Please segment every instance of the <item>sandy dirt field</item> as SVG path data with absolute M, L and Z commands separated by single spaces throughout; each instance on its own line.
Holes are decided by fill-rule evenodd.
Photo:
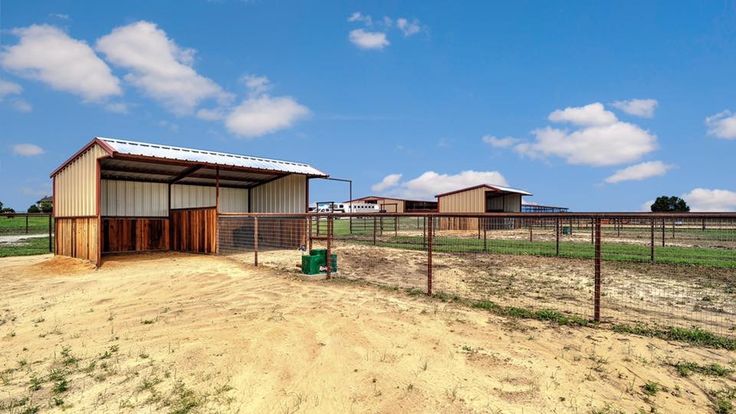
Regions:
M 660 264 L 616 262 L 605 261 L 602 270 L 602 320 L 609 323 L 648 324 L 688 327 L 697 326 L 725 336 L 736 336 L 736 269 L 705 268 Z M 593 314 L 593 262 L 589 260 L 534 256 L 486 254 L 433 253 L 433 291 L 475 300 L 490 300 L 502 305 L 542 309 L 552 309 L 591 318 Z M 427 290 L 427 257 L 425 252 L 339 242 L 334 250 L 339 259 L 339 274 L 343 277 L 362 280 L 388 286 Z M 262 264 L 286 271 L 293 271 L 300 259 L 296 251 L 269 251 L 260 253 L 259 259 Z M 253 263 L 253 254 L 237 256 L 244 263 Z
M 683 378 L 671 364 L 686 362 L 736 368 L 735 352 L 700 348 L 653 339 L 617 334 L 605 329 L 559 327 L 540 322 L 508 319 L 459 305 L 341 280 L 304 280 L 290 265 L 255 268 L 229 258 L 170 254 L 110 257 L 98 271 L 78 260 L 41 256 L 0 259 L 0 411 L 13 413 L 36 407 L 43 412 L 266 412 L 285 413 L 370 412 L 527 413 L 658 412 L 714 412 L 715 392 L 736 387 L 734 373 L 719 377 L 695 373 Z

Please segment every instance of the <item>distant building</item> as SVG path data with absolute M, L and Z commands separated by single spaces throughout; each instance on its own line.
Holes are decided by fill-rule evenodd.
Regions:
M 564 213 L 569 211 L 569 209 L 565 207 L 554 206 L 544 205 L 528 202 L 522 201 L 521 212 L 526 213 Z
M 502 186 L 486 184 L 482 184 L 436 195 L 439 213 L 479 213 L 514 212 L 518 213 L 522 211 L 522 197 L 533 195 L 523 190 Z M 479 219 L 466 217 L 442 219 L 443 228 L 457 230 L 471 230 L 479 228 Z
M 352 200 L 353 203 L 378 204 L 380 211 L 388 213 L 408 213 L 431 212 L 437 212 L 437 202 L 433 201 L 413 200 L 400 198 L 377 196 L 372 195 L 346 201 L 344 202 L 349 204 Z

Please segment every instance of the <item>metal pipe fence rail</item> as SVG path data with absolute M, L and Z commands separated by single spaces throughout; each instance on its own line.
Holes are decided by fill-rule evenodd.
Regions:
M 52 215 L 48 213 L 0 213 L 0 257 L 5 256 L 4 251 L 8 250 L 8 255 L 27 254 L 36 254 L 48 252 L 53 252 L 54 221 Z
M 298 249 L 307 250 L 313 247 L 327 247 L 338 256 L 337 277 L 359 280 L 425 294 L 485 303 L 521 312 L 532 311 L 556 312 L 602 323 L 703 329 L 723 336 L 736 337 L 736 214 L 561 213 L 411 214 L 249 214 L 220 216 L 220 250 L 222 254 L 241 255 L 245 261 L 296 271 L 299 258 Z

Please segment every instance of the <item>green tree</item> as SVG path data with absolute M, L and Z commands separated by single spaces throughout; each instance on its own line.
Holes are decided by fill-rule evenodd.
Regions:
M 41 211 L 36 204 L 32 204 L 27 210 L 28 213 L 38 213 Z
M 44 201 L 40 203 L 40 211 L 44 213 L 51 213 L 53 210 L 53 206 L 51 202 L 47 201 Z
M 651 212 L 689 212 L 690 208 L 684 200 L 678 197 L 674 196 L 659 196 L 651 206 Z

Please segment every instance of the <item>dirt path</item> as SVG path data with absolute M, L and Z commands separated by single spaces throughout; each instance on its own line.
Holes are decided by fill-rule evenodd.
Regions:
M 505 412 L 586 413 L 607 407 L 628 412 L 656 408 L 657 412 L 713 412 L 708 392 L 736 386 L 733 374 L 718 378 L 696 374 L 684 379 L 668 364 L 683 361 L 718 364 L 734 368 L 736 353 L 699 348 L 587 328 L 564 328 L 531 321 L 508 320 L 478 310 L 345 282 L 304 280 L 287 271 L 246 266 L 227 258 L 165 254 L 111 258 L 98 270 L 75 260 L 44 256 L 0 259 L 0 411 L 17 412 L 37 405 L 42 411 L 93 412 L 279 412 Z M 647 395 L 641 387 L 649 381 L 660 385 L 654 395 Z

